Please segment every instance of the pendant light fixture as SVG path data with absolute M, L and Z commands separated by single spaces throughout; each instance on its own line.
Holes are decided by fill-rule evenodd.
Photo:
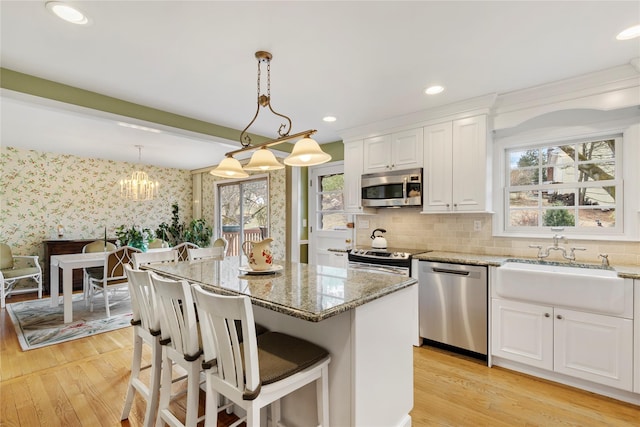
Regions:
M 289 135 L 292 123 L 290 118 L 275 111 L 270 102 L 270 62 L 272 58 L 271 52 L 259 51 L 254 54 L 258 62 L 257 95 L 257 110 L 251 122 L 245 127 L 240 136 L 241 149 L 226 153 L 226 158 L 214 169 L 210 172 L 212 175 L 229 178 L 240 178 L 249 176 L 244 170 L 259 171 L 279 170 L 285 167 L 275 157 L 268 147 L 284 143 L 303 136 L 303 138 L 295 144 L 293 151 L 284 161 L 285 165 L 296 166 L 311 166 L 321 164 L 330 161 L 332 156 L 323 152 L 317 142 L 310 138 L 317 130 L 309 130 L 292 135 Z M 257 145 L 251 145 L 251 137 L 247 131 L 256 120 L 260 111 L 260 107 L 268 107 L 272 113 L 285 119 L 287 123 L 281 123 L 278 132 L 279 138 Z M 233 157 L 237 153 L 256 150 L 248 164 L 243 169 L 238 160 Z M 261 70 L 262 64 L 266 64 L 267 70 L 267 94 L 261 94 Z
M 130 179 L 124 179 L 120 181 L 121 197 L 124 198 L 136 201 L 142 201 L 153 200 L 157 193 L 159 183 L 157 181 L 153 182 L 148 176 L 146 172 L 139 170 L 133 172 Z M 141 149 L 144 147 L 140 145 L 136 145 L 139 151 L 138 164 L 141 160 Z

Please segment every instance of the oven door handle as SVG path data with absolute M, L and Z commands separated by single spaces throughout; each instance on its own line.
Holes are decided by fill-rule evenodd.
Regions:
M 408 269 L 397 268 L 390 266 L 384 266 L 372 265 L 370 264 L 366 265 L 350 263 L 347 267 L 358 270 L 373 271 L 377 271 L 394 274 L 408 276 Z

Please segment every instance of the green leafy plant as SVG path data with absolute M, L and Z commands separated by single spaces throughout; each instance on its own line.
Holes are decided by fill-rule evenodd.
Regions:
M 184 232 L 184 241 L 191 242 L 201 247 L 207 247 L 210 245 L 213 232 L 211 227 L 209 227 L 204 219 L 198 219 L 196 220 L 192 220 L 189 225 Z
M 206 220 L 202 219 L 192 220 L 187 227 L 184 222 L 180 222 L 179 209 L 178 203 L 172 204 L 172 219 L 170 225 L 164 222 L 159 225 L 155 232 L 156 237 L 164 240 L 168 242 L 170 246 L 174 246 L 183 242 L 190 242 L 202 247 L 206 247 L 210 245 L 211 239 L 213 232 L 212 228 L 206 224 Z
M 116 229 L 117 245 L 121 246 L 125 245 L 134 247 L 142 250 L 146 250 L 149 241 L 154 238 L 152 231 L 147 228 L 143 228 L 135 225 L 128 228 L 123 224 Z
M 180 223 L 179 212 L 179 207 L 177 203 L 172 204 L 172 219 L 170 225 L 164 222 L 159 225 L 155 232 L 156 237 L 168 242 L 172 247 L 184 241 L 184 223 Z
M 544 212 L 543 218 L 543 226 L 575 226 L 575 216 L 566 209 L 549 209 Z

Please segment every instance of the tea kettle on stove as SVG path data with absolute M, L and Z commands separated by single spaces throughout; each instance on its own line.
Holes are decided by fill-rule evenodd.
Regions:
M 386 233 L 386 229 L 377 228 L 372 232 L 371 239 L 373 240 L 372 244 L 372 248 L 377 249 L 386 249 L 387 247 L 387 240 L 380 234 L 385 233 Z M 381 233 L 378 235 L 376 235 L 376 231 L 377 232 Z

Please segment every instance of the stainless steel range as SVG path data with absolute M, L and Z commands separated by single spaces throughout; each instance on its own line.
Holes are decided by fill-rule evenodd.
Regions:
M 353 249 L 348 253 L 349 268 L 372 271 L 376 271 L 407 276 L 411 276 L 411 259 L 412 253 L 425 252 L 413 250 L 388 248 L 386 249 Z

